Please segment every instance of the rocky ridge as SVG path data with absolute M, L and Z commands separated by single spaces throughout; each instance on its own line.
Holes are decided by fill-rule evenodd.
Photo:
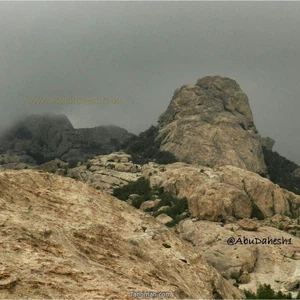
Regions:
M 261 219 L 271 217 L 277 214 L 285 215 L 296 218 L 300 216 L 300 196 L 281 188 L 277 185 L 255 173 L 232 166 L 226 166 L 211 168 L 200 166 L 181 163 L 176 163 L 163 166 L 152 164 L 144 165 L 142 169 L 142 176 L 150 180 L 150 186 L 163 187 L 165 191 L 170 192 L 180 198 L 186 197 L 188 201 L 188 206 L 192 217 L 212 221 L 221 221 L 233 217 L 238 219 L 255 217 Z
M 16 124 L 11 128 L 1 137 L 0 144 L 0 153 L 20 156 L 24 158 L 25 155 L 33 159 L 35 164 L 41 164 L 57 158 L 67 162 L 76 162 L 84 160 L 100 154 L 107 154 L 115 150 L 118 145 L 134 135 L 124 129 L 116 126 L 100 126 L 92 128 L 75 129 L 69 120 L 65 115 L 44 114 L 42 115 L 31 115 Z

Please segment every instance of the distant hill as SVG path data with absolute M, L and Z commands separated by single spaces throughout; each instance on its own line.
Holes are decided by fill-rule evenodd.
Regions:
M 113 125 L 107 126 L 101 126 L 90 128 L 75 129 L 69 120 L 66 115 L 46 114 L 40 115 L 31 115 L 20 121 L 6 131 L 0 142 L 0 153 L 4 153 L 8 152 L 12 154 L 26 155 L 33 158 L 37 164 L 41 164 L 56 158 L 69 162 L 76 162 L 96 155 L 107 154 L 115 150 L 118 145 L 134 135 L 122 128 Z

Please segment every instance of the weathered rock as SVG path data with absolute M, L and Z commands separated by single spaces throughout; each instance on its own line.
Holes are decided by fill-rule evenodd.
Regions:
M 38 169 L 43 170 L 49 172 L 55 173 L 58 169 L 64 169 L 64 170 L 68 168 L 69 166 L 69 164 L 60 160 L 61 159 L 56 159 L 51 161 L 40 165 L 35 167 L 35 169 Z M 61 173 L 65 174 L 65 172 L 63 172 Z
M 261 139 L 262 146 L 266 148 L 267 150 L 272 151 L 273 148 L 275 143 L 275 139 L 274 141 L 273 139 L 269 137 L 265 137 Z
M 296 178 L 300 178 L 300 167 L 298 167 L 293 173 Z
M 139 195 L 137 194 L 130 194 L 129 197 L 130 200 L 132 200 L 136 199 Z
M 300 286 L 300 273 L 297 274 L 299 275 L 293 276 L 287 280 L 284 284 L 284 288 L 289 291 L 298 291 Z
M 258 231 L 246 231 L 238 227 L 237 224 L 227 224 L 222 227 L 218 223 L 206 221 L 192 221 L 188 219 L 180 222 L 176 230 L 180 236 L 190 242 L 199 253 L 226 278 L 230 279 L 234 279 L 238 281 L 242 290 L 250 290 L 255 293 L 260 284 L 270 284 L 272 288 L 277 291 L 281 290 L 286 293 L 289 289 L 295 288 L 296 281 L 296 277 L 299 276 L 300 264 L 298 258 L 300 243 L 300 239 L 276 228 L 272 227 L 261 226 Z M 266 243 L 262 244 L 263 239 L 279 239 L 287 242 L 274 245 Z M 257 238 L 258 244 L 252 244 L 248 241 L 255 241 Z M 228 240 L 232 242 L 233 237 L 235 245 L 228 244 Z M 248 240 L 244 242 L 244 238 Z
M 250 278 L 250 274 L 249 276 L 248 272 L 246 272 L 242 274 L 238 280 L 239 283 L 241 284 L 245 284 L 249 283 L 251 279 Z
M 237 223 L 243 230 L 250 231 L 257 231 L 259 227 L 259 223 L 256 222 L 250 219 L 243 219 L 237 222 L 239 223 Z
M 160 201 L 159 199 L 157 200 L 151 200 L 145 201 L 141 204 L 140 209 L 146 211 L 146 210 L 154 208 Z
M 116 126 L 100 126 L 92 128 L 74 129 L 71 123 L 65 115 L 44 114 L 42 115 L 31 115 L 27 117 L 8 130 L 0 142 L 0 153 L 10 151 L 18 155 L 20 153 L 25 151 L 27 155 L 33 158 L 37 164 L 41 164 L 57 158 L 70 162 L 83 160 L 97 155 L 104 154 L 114 151 L 117 145 L 129 138 L 133 136 L 124 129 Z
M 234 80 L 217 76 L 212 77 L 208 76 L 198 80 L 196 85 L 184 85 L 180 89 L 175 91 L 173 98 L 167 109 L 159 118 L 159 125 L 160 127 L 158 139 L 161 140 L 161 150 L 168 151 L 172 153 L 181 161 L 193 164 L 198 164 L 211 167 L 216 166 L 231 165 L 259 173 L 266 173 L 266 167 L 264 162 L 261 144 L 261 139 L 254 124 L 251 110 L 248 101 L 247 95 L 241 90 L 239 86 Z
M 167 291 L 173 294 L 170 298 L 213 299 L 216 292 L 224 299 L 239 299 L 244 297 L 241 291 L 233 287 L 222 276 L 194 251 L 193 247 L 180 239 L 175 232 L 160 224 L 154 218 L 103 192 L 95 190 L 86 184 L 39 170 L 26 170 L 16 171 L 0 171 L 0 215 L 5 221 L 0 231 L 0 299 L 46 298 L 65 299 L 132 299 L 130 292 L 140 292 Z M 167 249 L 163 246 L 168 245 L 171 247 Z
M 239 218 L 237 219 L 260 217 L 271 217 L 276 214 L 295 214 L 299 211 L 300 205 L 300 196 L 294 194 L 283 189 L 269 180 L 255 173 L 232 166 L 224 166 L 212 169 L 207 167 L 189 165 L 182 163 L 173 163 L 165 166 L 163 171 L 157 168 L 152 164 L 144 165 L 142 169 L 142 173 L 144 177 L 150 180 L 150 185 L 153 186 L 163 187 L 166 192 L 169 192 L 181 198 L 186 197 L 188 201 L 188 206 L 192 218 L 199 218 L 204 220 L 219 221 L 232 217 Z M 155 175 L 149 176 L 154 170 L 158 171 Z
M 169 206 L 162 206 L 157 210 L 160 211 L 170 208 Z
M 130 182 L 138 180 L 141 176 L 141 166 L 131 162 L 131 156 L 125 153 L 121 152 L 115 152 L 108 155 L 100 155 L 93 158 L 84 163 L 77 167 L 70 169 L 68 169 L 67 176 L 83 182 L 85 182 L 93 187 L 101 190 L 105 190 L 112 193 L 114 188 L 117 188 L 125 185 Z
M 164 213 L 161 214 L 156 217 L 156 220 L 163 224 L 166 224 L 172 221 L 173 219 L 166 214 Z

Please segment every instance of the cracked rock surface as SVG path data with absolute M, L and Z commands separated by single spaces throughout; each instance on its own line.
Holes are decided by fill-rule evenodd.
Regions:
M 247 95 L 243 92 L 239 86 L 234 80 L 218 76 L 208 76 L 198 80 L 195 85 L 185 85 L 175 91 L 174 95 L 167 109 L 159 118 L 159 126 L 160 128 L 158 137 L 161 141 L 161 150 L 173 153 L 180 161 L 193 164 L 199 164 L 211 167 L 226 165 L 232 165 L 255 172 L 262 174 L 266 172 L 266 167 L 264 162 L 261 144 L 261 138 L 255 126 Z

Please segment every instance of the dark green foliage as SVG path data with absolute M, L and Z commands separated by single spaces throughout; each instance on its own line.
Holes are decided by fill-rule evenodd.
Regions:
M 123 143 L 118 147 L 118 150 L 123 149 L 127 153 L 131 155 L 134 163 L 142 164 L 146 164 L 150 161 L 155 161 L 159 164 L 166 164 L 176 162 L 177 160 L 174 155 L 168 152 L 162 151 L 159 150 L 160 146 L 160 142 L 157 138 L 158 134 L 158 128 L 152 125 L 149 129 L 141 133 L 137 136 L 135 136 Z
M 300 291 L 299 291 L 296 297 L 296 299 L 300 299 Z
M 263 147 L 264 158 L 267 167 L 267 171 L 271 181 L 277 184 L 281 187 L 293 192 L 299 195 L 300 193 L 300 179 L 295 177 L 293 173 L 298 167 L 298 165 L 275 152 L 270 150 L 268 150 Z
M 126 201 L 129 197 L 129 195 L 133 194 L 137 194 L 144 199 L 147 200 L 151 199 L 152 195 L 152 191 L 150 187 L 150 183 L 148 179 L 143 178 L 139 178 L 138 180 L 134 182 L 130 182 L 130 183 L 122 187 L 114 189 L 113 194 L 113 196 L 117 197 L 118 199 Z
M 90 169 L 91 165 L 91 163 L 87 163 L 86 168 L 89 169 Z
M 164 213 L 174 219 L 180 215 L 188 209 L 187 199 L 185 198 L 180 199 L 176 197 L 174 197 L 171 193 L 167 192 L 159 195 L 159 196 L 161 200 L 154 210 L 153 216 L 157 216 L 160 214 Z M 169 206 L 169 207 L 160 211 L 156 211 L 163 206 Z
M 26 154 L 29 156 L 30 156 L 36 161 L 37 165 L 39 165 L 47 162 L 51 160 L 52 159 L 49 159 L 45 158 L 43 154 L 39 153 L 34 153 L 28 150 L 25 150 Z
M 251 203 L 252 207 L 251 218 L 257 218 L 259 220 L 263 220 L 265 219 L 264 215 L 257 205 L 253 202 Z
M 158 188 L 156 187 L 151 189 L 149 179 L 141 178 L 136 181 L 119 188 L 115 188 L 113 191 L 113 196 L 114 196 L 121 200 L 127 200 L 131 194 L 139 194 L 136 198 L 132 200 L 132 205 L 138 209 L 144 201 L 152 199 L 156 196 L 162 200 L 152 209 L 147 209 L 148 213 L 153 211 L 154 218 L 160 214 L 164 213 L 171 217 L 173 220 L 165 225 L 170 227 L 176 225 L 180 221 L 188 217 L 188 213 L 184 216 L 180 215 L 188 209 L 187 199 L 185 198 L 180 199 L 174 196 L 168 192 L 164 192 L 163 188 Z M 170 206 L 163 210 L 159 211 L 157 210 L 163 206 Z
M 269 284 L 262 284 L 264 285 L 260 285 L 256 293 L 253 293 L 249 291 L 244 291 L 245 295 L 246 295 L 246 299 L 292 299 L 291 293 L 285 294 L 284 295 L 281 291 L 277 292 L 274 291 Z
M 166 248 L 170 248 L 172 247 L 168 244 L 164 243 L 162 245 Z
M 79 161 L 77 161 L 73 160 L 75 161 L 71 161 L 67 162 L 69 163 L 69 168 L 73 168 L 77 167 L 77 165 Z

